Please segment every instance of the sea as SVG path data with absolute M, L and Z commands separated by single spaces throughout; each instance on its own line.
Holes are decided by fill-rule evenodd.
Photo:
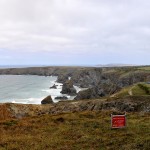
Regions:
M 32 104 L 41 104 L 41 100 L 48 96 L 50 94 L 54 102 L 58 102 L 60 100 L 55 100 L 55 97 L 60 96 L 67 96 L 69 100 L 71 100 L 75 97 L 63 94 L 60 93 L 62 89 L 62 84 L 56 82 L 57 78 L 56 76 L 46 76 L 26 75 L 0 75 L 0 103 L 4 103 L 8 102 L 13 103 Z M 54 85 L 54 84 L 57 85 L 57 89 L 50 89 L 50 87 Z M 80 89 L 77 87 L 75 87 L 79 93 Z

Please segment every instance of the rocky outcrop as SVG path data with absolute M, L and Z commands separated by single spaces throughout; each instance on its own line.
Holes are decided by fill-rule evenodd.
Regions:
M 48 96 L 41 101 L 41 104 L 52 104 L 53 102 L 53 101 L 50 95 Z
M 67 94 L 72 96 L 75 95 L 76 95 L 76 89 L 74 88 L 72 80 L 67 80 L 63 85 L 61 93 L 63 94 Z
M 59 102 L 48 105 L 41 105 L 21 104 L 15 104 L 11 103 L 5 104 L 0 104 L 0 120 L 4 120 L 8 118 L 20 118 L 24 117 L 41 115 L 46 114 L 53 114 L 66 113 L 73 112 L 92 111 L 103 111 L 107 110 L 111 111 L 128 112 L 143 112 L 150 113 L 150 96 L 129 96 L 119 99 L 114 98 L 104 99 L 89 100 L 83 101 L 67 101 L 69 102 L 63 101 Z
M 120 89 L 117 85 L 113 84 L 111 81 L 107 80 L 105 82 L 101 83 L 98 85 L 92 88 L 89 88 L 89 89 L 78 92 L 76 97 L 74 99 L 76 100 L 89 99 L 102 98 L 100 97 L 108 96 L 116 92 Z
M 86 90 L 80 91 L 78 92 L 76 98 L 75 96 L 74 100 L 81 100 L 88 99 L 99 98 L 105 96 L 103 90 L 100 89 L 96 87 L 94 88 L 90 88 Z
M 129 96 L 119 99 L 114 98 L 104 99 L 89 100 L 83 101 L 76 101 L 70 102 L 72 101 L 66 102 L 60 102 L 54 105 L 54 107 L 50 106 L 49 113 L 51 114 L 55 114 L 65 112 L 73 112 L 90 111 L 97 111 L 108 110 L 112 111 L 129 112 L 150 112 L 150 96 Z
M 74 73 L 71 78 L 71 79 L 75 85 L 80 86 L 82 88 L 90 88 L 95 86 L 101 79 L 102 69 L 100 68 L 86 68 L 88 69 L 84 69 L 74 72 Z
M 51 89 L 57 89 L 57 87 L 54 83 L 54 85 L 49 88 Z
M 65 100 L 69 99 L 65 96 L 58 96 L 56 97 L 55 98 L 55 99 L 60 100 Z
M 68 76 L 66 75 L 62 75 L 64 74 L 58 76 L 57 82 L 61 83 L 65 83 L 68 79 Z

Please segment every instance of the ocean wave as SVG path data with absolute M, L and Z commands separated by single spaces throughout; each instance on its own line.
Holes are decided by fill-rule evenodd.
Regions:
M 17 99 L 12 101 L 12 103 L 16 103 L 27 104 L 41 104 L 42 99 L 44 99 L 44 97 L 40 97 L 42 98 L 35 98 L 21 99 Z

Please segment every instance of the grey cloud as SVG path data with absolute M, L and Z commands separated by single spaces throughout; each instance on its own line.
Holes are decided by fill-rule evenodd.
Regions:
M 0 48 L 6 51 L 19 52 L 34 52 L 40 53 L 44 51 L 53 53 L 57 52 L 57 54 L 62 53 L 68 55 L 74 54 L 79 55 L 90 54 L 100 55 L 112 52 L 118 56 L 125 53 L 129 53 L 132 55 L 135 53 L 142 53 L 142 56 L 149 55 L 150 50 L 150 46 L 149 42 L 150 38 L 150 2 L 146 0 L 84 0 L 22 0 L 0 0 Z

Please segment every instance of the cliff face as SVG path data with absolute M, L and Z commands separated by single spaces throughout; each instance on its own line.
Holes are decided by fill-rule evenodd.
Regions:
M 92 67 L 91 68 L 79 67 L 33 67 L 29 68 L 16 68 L 4 69 L 0 69 L 0 75 L 5 74 L 10 75 L 8 74 L 15 75 L 34 75 L 49 76 L 51 75 L 58 76 L 58 82 L 63 83 L 65 83 L 68 79 L 68 77 L 71 77 L 73 82 L 75 85 L 79 85 L 83 87 L 87 87 L 91 85 L 93 85 L 97 82 L 98 82 L 100 78 L 100 74 L 102 69 L 98 68 L 97 69 Z
M 116 69 L 112 70 L 105 70 L 103 69 L 100 73 L 94 72 L 94 75 L 92 76 L 88 74 L 87 74 L 82 77 L 81 76 L 78 80 L 82 83 L 79 85 L 84 85 L 90 89 L 84 91 L 80 91 L 75 99 L 85 99 L 90 98 L 88 99 L 112 95 L 113 94 L 117 92 L 121 89 L 127 86 L 129 86 L 139 82 L 145 82 L 148 78 L 150 74 L 150 71 L 143 71 L 135 70 L 135 71 L 131 69 L 129 71 L 128 69 L 124 70 L 123 69 L 121 70 Z
M 101 80 L 102 73 L 102 69 L 100 68 L 90 68 L 92 69 L 87 68 L 89 69 L 85 69 L 83 70 L 77 71 L 73 74 L 71 78 L 76 85 L 78 85 L 83 88 L 92 87 L 96 86 Z

